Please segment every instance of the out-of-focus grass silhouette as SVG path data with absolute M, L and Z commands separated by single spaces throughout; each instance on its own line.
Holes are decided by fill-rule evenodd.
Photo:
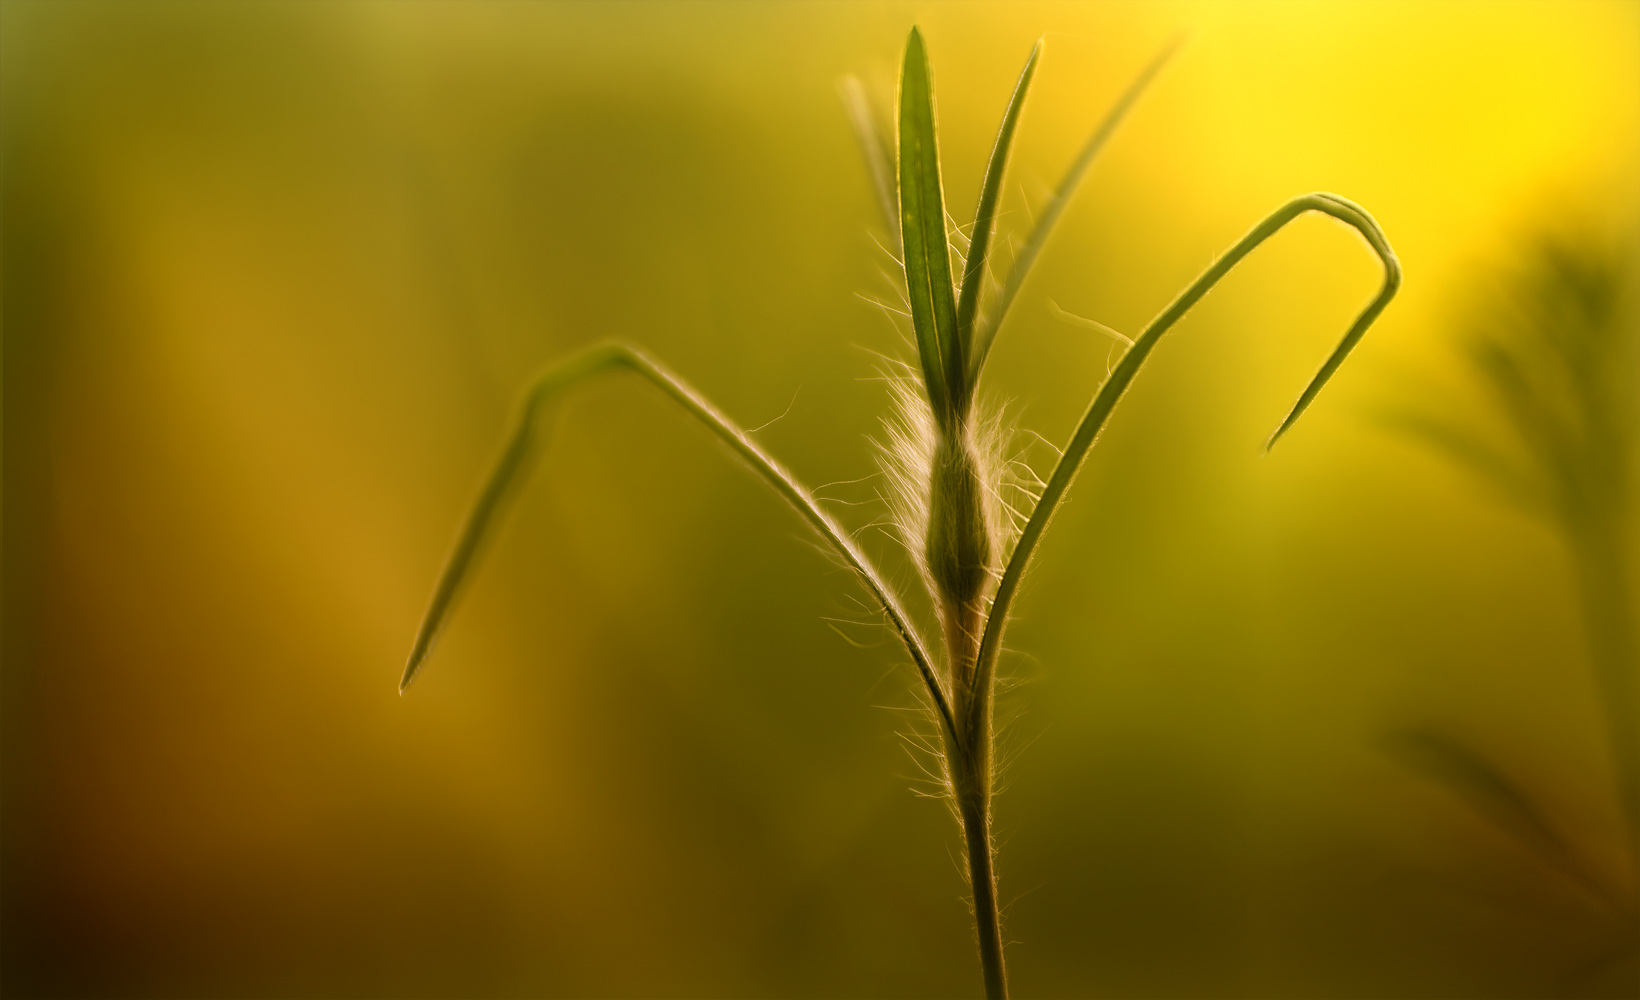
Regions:
M 1452 789 L 1487 820 L 1602 901 L 1612 916 L 1612 944 L 1587 967 L 1572 972 L 1571 983 L 1598 976 L 1606 966 L 1632 961 L 1640 947 L 1640 636 L 1634 584 L 1636 421 L 1640 416 L 1640 314 L 1635 311 L 1640 248 L 1633 230 L 1614 237 L 1589 226 L 1582 230 L 1546 229 L 1523 240 L 1518 258 L 1472 291 L 1460 347 L 1471 377 L 1484 392 L 1485 413 L 1465 416 L 1428 409 L 1397 418 L 1402 427 L 1482 479 L 1501 499 L 1553 528 L 1572 565 L 1592 683 L 1600 706 L 1624 830 L 1627 872 L 1610 871 L 1586 858 L 1527 787 L 1484 754 L 1434 727 L 1405 728 L 1394 733 L 1389 744 L 1402 762 Z

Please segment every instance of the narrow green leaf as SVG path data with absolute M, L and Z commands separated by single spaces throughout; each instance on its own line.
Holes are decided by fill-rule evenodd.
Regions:
M 1480 755 L 1441 733 L 1430 729 L 1410 727 L 1393 732 L 1386 741 L 1388 749 L 1404 765 L 1449 787 L 1492 823 L 1541 853 L 1562 856 L 1568 848 L 1529 795 L 1507 775 Z
M 675 401 L 733 451 L 795 508 L 797 512 L 849 565 L 876 600 L 909 653 L 948 732 L 956 733 L 947 695 L 921 639 L 892 589 L 862 550 L 792 474 L 688 384 L 643 353 L 622 344 L 602 344 L 586 350 L 540 376 L 526 396 L 514 432 L 469 517 L 418 634 L 400 685 L 401 694 L 417 675 L 484 538 L 493 524 L 501 500 L 515 483 L 534 446 L 533 428 L 541 406 L 587 377 L 622 368 L 639 375 Z
M 901 240 L 913 325 L 930 403 L 941 426 L 950 427 L 963 416 L 965 369 L 957 328 L 949 245 L 938 159 L 931 75 L 921 31 L 913 27 L 907 41 L 901 73 L 899 101 L 899 197 Z
M 861 82 L 857 77 L 850 75 L 840 81 L 839 90 L 868 168 L 884 222 L 898 252 L 899 228 L 893 167 L 879 122 Z
M 1362 311 L 1266 445 L 1266 449 L 1291 427 L 1396 293 L 1401 281 L 1401 267 L 1376 221 L 1365 210 L 1333 194 L 1315 193 L 1294 199 L 1264 219 L 1191 283 L 1142 331 L 1101 386 L 1061 456 L 1016 543 L 994 595 L 978 654 L 976 687 L 990 683 L 1012 600 L 1037 543 L 1103 426 L 1160 338 L 1253 250 L 1298 216 L 1311 211 L 1327 214 L 1354 228 L 1375 252 L 1385 271 L 1380 291 Z
M 992 307 L 976 329 L 969 358 L 969 377 L 973 384 L 977 382 L 998 330 L 1048 238 L 1092 163 L 1145 90 L 1184 41 L 1182 35 L 1169 44 L 1144 68 L 1107 112 L 1065 174 L 1050 200 L 1039 215 L 1026 241 L 1015 258 L 1001 291 Z
M 1417 440 L 1453 460 L 1507 502 L 1522 512 L 1534 517 L 1549 519 L 1553 517 L 1553 502 L 1537 479 L 1520 466 L 1520 462 L 1481 435 L 1478 431 L 1426 410 L 1403 407 L 1381 412 L 1377 421 L 1386 428 Z
M 1393 732 L 1387 741 L 1388 748 L 1403 765 L 1446 786 L 1492 825 L 1522 843 L 1551 866 L 1607 901 L 1617 901 L 1610 887 L 1594 874 L 1576 850 L 1559 834 L 1530 794 L 1501 769 L 1464 745 L 1434 730 L 1412 727 Z
M 989 247 L 994 230 L 996 213 L 1007 163 L 1016 127 L 1042 48 L 1040 39 L 1033 48 L 1021 73 L 999 129 L 982 183 L 957 311 L 957 323 L 964 357 L 972 357 L 973 325 L 986 272 Z M 971 391 L 973 381 L 971 376 L 968 382 Z

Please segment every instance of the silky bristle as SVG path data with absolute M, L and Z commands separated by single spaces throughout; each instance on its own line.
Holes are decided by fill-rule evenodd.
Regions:
M 880 461 L 888 487 L 887 501 L 896 531 L 920 576 L 944 625 L 952 625 L 948 618 L 954 612 L 942 581 L 936 579 L 927 555 L 936 457 L 940 447 L 940 429 L 921 386 L 914 375 L 891 372 L 885 377 L 895 402 L 892 416 L 886 421 L 884 439 L 879 442 Z M 1009 459 L 1013 435 L 1001 412 L 977 405 L 962 431 L 966 449 L 973 458 L 980 482 L 980 508 L 983 518 L 984 550 L 988 553 L 980 596 L 984 598 L 1001 572 L 1002 559 L 1017 537 L 1021 526 L 1016 499 L 1023 489 L 1028 494 L 1031 475 L 1017 473 L 1018 459 Z

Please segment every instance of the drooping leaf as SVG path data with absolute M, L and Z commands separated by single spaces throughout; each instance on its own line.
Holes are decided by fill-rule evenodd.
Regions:
M 1338 196 L 1320 192 L 1295 198 L 1264 219 L 1207 268 L 1147 325 L 1106 378 L 1064 449 L 1010 555 L 994 595 L 981 640 L 976 685 L 987 684 L 995 666 L 1012 601 L 1039 540 L 1107 420 L 1157 343 L 1187 312 L 1252 251 L 1299 215 L 1312 211 L 1324 213 L 1354 228 L 1378 256 L 1385 273 L 1379 292 L 1360 313 L 1267 444 L 1267 448 L 1290 428 L 1398 291 L 1401 279 L 1400 265 L 1376 221 L 1365 210 Z
M 506 499 L 516 486 L 534 450 L 534 431 L 539 399 L 531 392 L 519 414 L 513 434 L 470 512 L 438 582 L 413 644 L 400 684 L 401 695 L 418 674 L 439 635 L 460 591 L 466 583 L 477 556 L 490 534 Z
M 1040 39 L 1034 46 L 1020 75 L 996 137 L 981 187 L 957 310 L 957 324 L 965 357 L 971 357 L 974 321 L 986 272 L 989 248 L 995 226 L 995 217 L 1015 130 L 1042 48 Z
M 966 402 L 964 360 L 957 331 L 956 311 L 936 136 L 931 73 L 921 32 L 913 27 L 907 41 L 902 65 L 899 100 L 899 204 L 902 248 L 907 281 L 907 291 L 920 360 L 931 406 L 940 425 L 950 427 Z
M 1319 211 L 1355 228 L 1384 264 L 1385 277 L 1379 293 L 1359 315 L 1300 395 L 1286 416 L 1267 440 L 1266 451 L 1273 447 L 1298 420 L 1335 373 L 1399 289 L 1402 275 L 1399 263 L 1376 220 L 1360 206 L 1336 194 L 1317 192 L 1292 201 L 1282 211 L 1291 211 L 1292 215 L 1278 220 L 1273 216 L 1243 240 L 1247 249 L 1234 248 L 1218 263 L 1225 264 L 1224 274 L 1259 242 L 1278 231 L 1292 218 L 1307 211 Z
M 473 567 L 474 557 L 493 528 L 501 502 L 516 484 L 535 448 L 535 427 L 540 409 L 567 389 L 600 373 L 623 369 L 637 374 L 682 406 L 793 506 L 797 512 L 850 567 L 877 602 L 907 650 L 947 731 L 955 733 L 949 698 L 920 637 L 891 587 L 849 534 L 816 501 L 812 493 L 740 428 L 685 382 L 640 351 L 622 344 L 599 344 L 541 374 L 526 395 L 513 434 L 475 504 L 440 581 L 416 639 L 400 684 L 401 694 L 416 677 L 453 604 L 454 598 Z

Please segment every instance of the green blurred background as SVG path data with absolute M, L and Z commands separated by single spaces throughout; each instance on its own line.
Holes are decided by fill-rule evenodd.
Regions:
M 1118 413 L 1045 541 L 1010 634 L 999 865 L 1013 986 L 1020 996 L 1481 996 L 1624 993 L 1635 965 L 1582 974 L 1610 946 L 1611 915 L 1447 790 L 1400 765 L 1383 743 L 1400 726 L 1438 728 L 1506 767 L 1613 883 L 1633 887 L 1565 552 L 1557 537 L 1385 416 L 1412 406 L 1485 422 L 1458 344 L 1465 311 L 1526 235 L 1566 217 L 1599 231 L 1634 217 L 1640 156 L 1640 8 L 1632 4 L 588 4 L 7 5 L 3 20 L 5 421 L 4 990 L 14 996 L 970 995 L 980 991 L 952 818 L 918 789 L 912 673 L 880 630 L 826 627 L 862 597 L 782 504 L 666 402 L 627 379 L 589 386 L 561 409 L 553 442 L 417 687 L 400 699 L 397 676 L 447 549 L 530 374 L 580 345 L 615 336 L 646 346 L 748 426 L 772 449 L 812 485 L 868 477 L 887 402 L 877 352 L 905 356 L 900 334 L 860 296 L 891 297 L 869 182 L 835 89 L 852 72 L 886 104 L 905 31 L 920 22 L 932 48 L 949 203 L 965 222 L 1013 76 L 1038 35 L 1047 49 L 1021 129 L 1004 229 L 1019 232 L 1104 108 L 1153 53 L 1182 29 L 1191 37 L 1088 178 L 1000 338 L 989 387 L 1024 427 L 1062 441 L 1105 371 L 1109 341 L 1055 317 L 1047 302 L 1132 333 L 1216 253 L 1291 194 L 1333 189 L 1375 213 L 1406 265 L 1406 289 L 1296 431 L 1267 459 L 1258 446 L 1379 279 L 1366 247 L 1335 223 L 1307 218 L 1264 248 L 1165 342 Z M 912 577 L 886 537 L 865 533 L 903 582 Z M 882 514 L 869 502 L 837 509 L 857 527 Z M 827 493 L 871 502 L 871 480 Z

